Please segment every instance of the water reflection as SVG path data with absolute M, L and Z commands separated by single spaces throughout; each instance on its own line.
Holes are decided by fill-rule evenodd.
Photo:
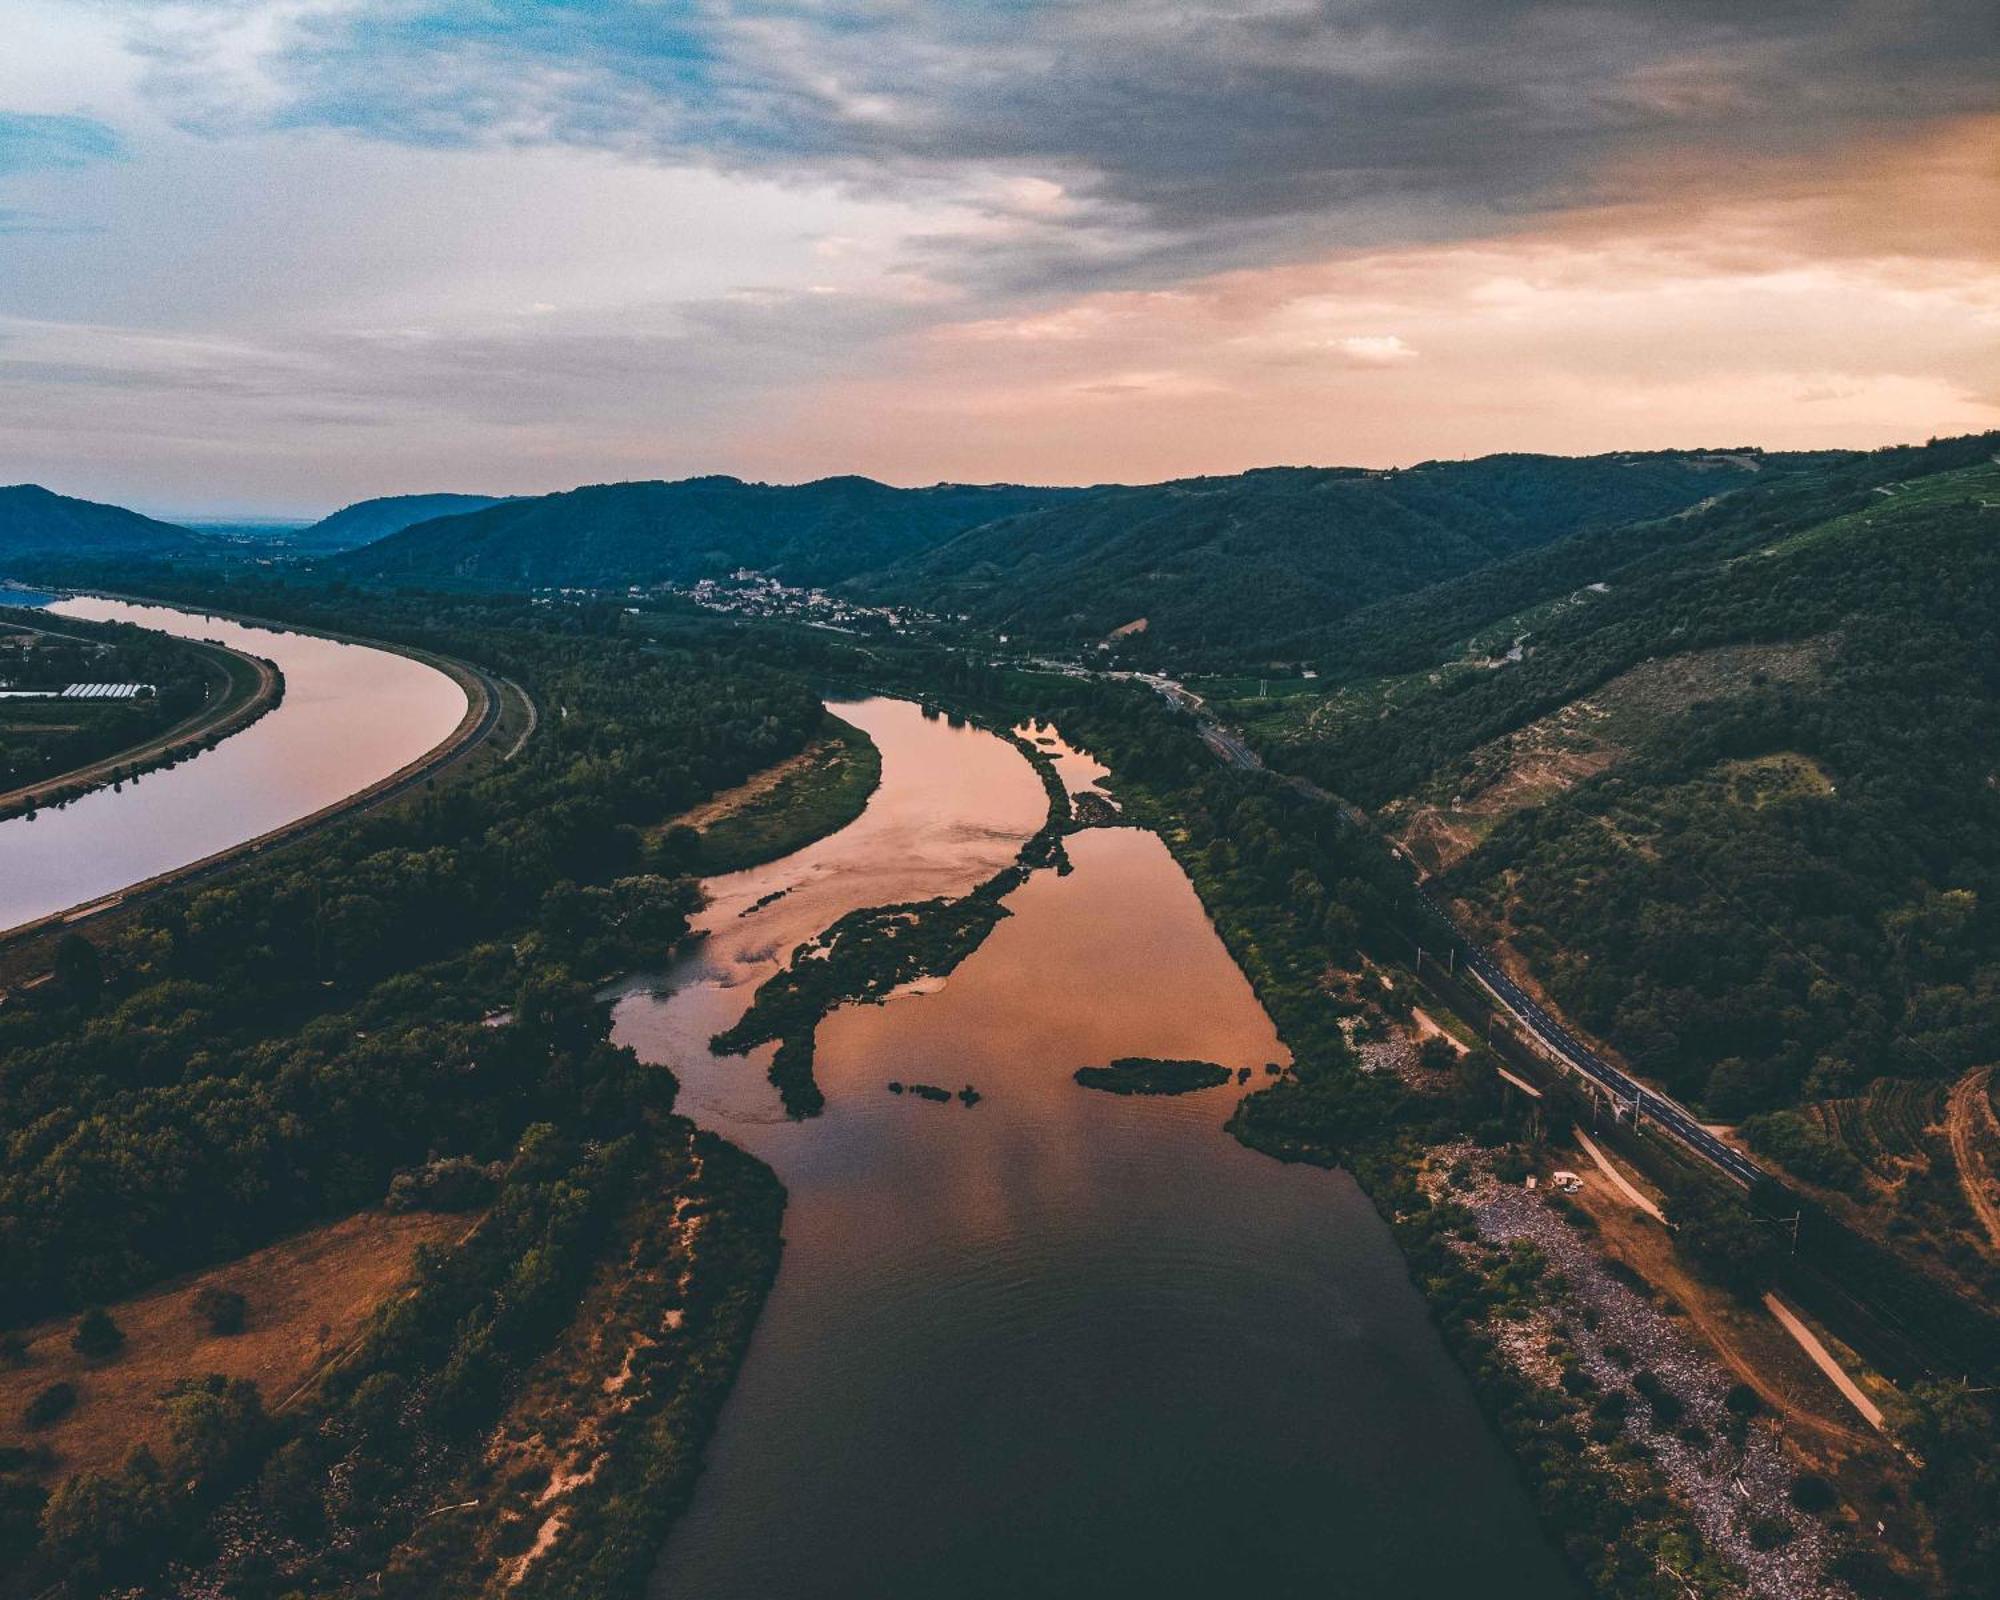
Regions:
M 636 988 L 617 1008 L 617 1037 L 681 1073 L 691 1112 L 772 1163 L 791 1191 L 785 1263 L 690 1510 L 674 1532 L 654 1587 L 659 1596 L 1274 1595 L 1520 1596 L 1569 1590 L 1510 1473 L 1443 1352 L 1377 1218 L 1343 1175 L 1270 1163 L 1221 1133 L 1238 1084 L 1167 1100 L 1123 1099 L 1078 1088 L 1070 1072 L 1126 1054 L 1197 1056 L 1261 1073 L 1283 1046 L 1163 844 L 1136 829 L 1087 831 L 1068 841 L 1074 874 L 1038 873 L 1007 901 L 1013 914 L 941 989 L 834 1014 L 818 1034 L 824 1117 L 785 1123 L 757 1063 L 708 1057 L 705 1037 L 739 1013 L 777 956 L 841 911 L 979 881 L 1035 826 L 1044 800 L 1028 766 L 998 739 L 915 719 L 912 709 L 876 700 L 838 709 L 884 745 L 883 788 L 869 815 L 792 861 L 718 882 L 711 943 L 657 994 Z M 974 1108 L 887 1094 L 890 1078 L 980 1089 Z M 744 919 L 741 909 L 796 882 L 792 893 Z M 777 911 L 768 941 L 747 928 Z
M 276 661 L 285 678 L 284 701 L 255 724 L 188 762 L 113 789 L 101 789 L 63 807 L 0 823 L 0 930 L 91 901 L 302 818 L 391 775 L 447 738 L 466 712 L 466 694 L 445 673 L 396 653 L 152 606 L 78 596 L 47 607 L 56 616 L 132 622 L 180 637 L 211 640 Z

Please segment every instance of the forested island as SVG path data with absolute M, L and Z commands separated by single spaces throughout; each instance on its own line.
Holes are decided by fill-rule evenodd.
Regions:
M 1176 1095 L 1227 1083 L 1232 1075 L 1228 1069 L 1206 1061 L 1132 1057 L 1113 1060 L 1108 1066 L 1077 1068 L 1072 1077 L 1082 1086 L 1118 1095 Z

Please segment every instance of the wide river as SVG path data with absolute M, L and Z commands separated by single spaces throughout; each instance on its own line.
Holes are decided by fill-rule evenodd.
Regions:
M 153 606 L 80 596 L 48 605 L 52 616 L 130 622 L 179 637 L 214 641 L 276 662 L 286 680 L 282 703 L 249 727 L 191 760 L 115 788 L 100 789 L 63 807 L 0 823 L 0 931 L 94 900 L 305 817 L 392 775 L 446 739 L 467 712 L 466 694 L 447 674 L 394 652 Z
M 1013 914 L 942 986 L 829 1016 L 817 1035 L 823 1116 L 788 1122 L 763 1074 L 767 1055 L 716 1059 L 705 1046 L 797 945 L 852 908 L 962 892 L 1003 866 L 1043 819 L 1046 796 L 1031 766 L 1005 741 L 883 698 L 834 705 L 882 749 L 882 786 L 854 824 L 782 861 L 711 881 L 705 940 L 669 972 L 629 985 L 616 1006 L 615 1036 L 681 1077 L 683 1110 L 769 1161 L 790 1190 L 784 1263 L 690 1508 L 669 1538 L 653 1593 L 699 1600 L 981 1596 L 1324 1596 L 1503 1600 L 1574 1593 L 1372 1208 L 1345 1174 L 1279 1164 L 1238 1146 L 1221 1125 L 1284 1048 L 1178 866 L 1155 835 L 1133 829 L 1089 830 L 1068 840 L 1074 873 L 1038 872 L 1006 902 Z M 1254 1070 L 1253 1082 L 1167 1099 L 1110 1097 L 1075 1085 L 1072 1070 L 1127 1055 L 1196 1057 Z M 886 1093 L 889 1079 L 979 1088 L 972 1108 Z M 1076 787 L 1102 768 L 1066 755 L 1064 779 Z

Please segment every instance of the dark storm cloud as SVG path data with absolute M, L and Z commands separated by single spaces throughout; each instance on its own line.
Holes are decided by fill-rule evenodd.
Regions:
M 1067 212 L 1025 222 L 1004 242 L 939 245 L 953 254 L 1005 258 L 1010 273 L 1089 279 L 1136 272 L 1166 251 L 1180 262 L 1251 260 L 1322 246 L 1442 237 L 1490 225 L 1494 216 L 1613 197 L 1629 164 L 1667 154 L 1722 163 L 2000 107 L 2000 6 L 1985 0 L 1332 0 L 1319 4 L 1088 0 L 1069 3 L 579 4 L 403 4 L 328 13 L 298 25 L 275 64 L 275 120 L 424 143 L 553 142 L 879 187 L 959 189 L 971 173 L 1039 175 L 1065 186 Z M 189 88 L 173 34 L 161 33 L 154 54 L 191 120 L 216 111 Z

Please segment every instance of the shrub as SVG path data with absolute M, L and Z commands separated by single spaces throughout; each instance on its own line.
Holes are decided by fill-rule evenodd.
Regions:
M 1825 1478 L 1813 1473 L 1801 1473 L 1793 1480 L 1789 1493 L 1790 1502 L 1800 1511 L 1815 1514 L 1831 1510 L 1837 1503 L 1837 1496 L 1832 1486 Z
M 239 1334 L 245 1326 L 247 1303 L 240 1291 L 208 1285 L 198 1291 L 192 1302 L 192 1310 L 205 1322 L 212 1333 L 225 1336 Z
M 103 1359 L 115 1354 L 125 1344 L 125 1335 L 108 1313 L 101 1308 L 92 1307 L 83 1314 L 72 1336 L 71 1345 L 74 1350 L 90 1359 Z
M 108 1580 L 141 1569 L 150 1550 L 171 1526 L 172 1508 L 159 1465 L 147 1451 L 136 1450 L 119 1473 L 79 1472 L 57 1489 L 42 1512 L 42 1547 L 53 1565 L 65 1573 L 71 1586 L 91 1593 Z
M 1773 1550 L 1789 1542 L 1796 1537 L 1796 1530 L 1788 1520 L 1779 1516 L 1765 1514 L 1752 1517 L 1747 1528 L 1747 1536 L 1753 1547 L 1761 1551 Z
M 51 1425 L 74 1409 L 78 1397 L 75 1387 L 67 1382 L 58 1382 L 42 1388 L 24 1408 L 23 1422 L 28 1429 L 39 1429 Z

